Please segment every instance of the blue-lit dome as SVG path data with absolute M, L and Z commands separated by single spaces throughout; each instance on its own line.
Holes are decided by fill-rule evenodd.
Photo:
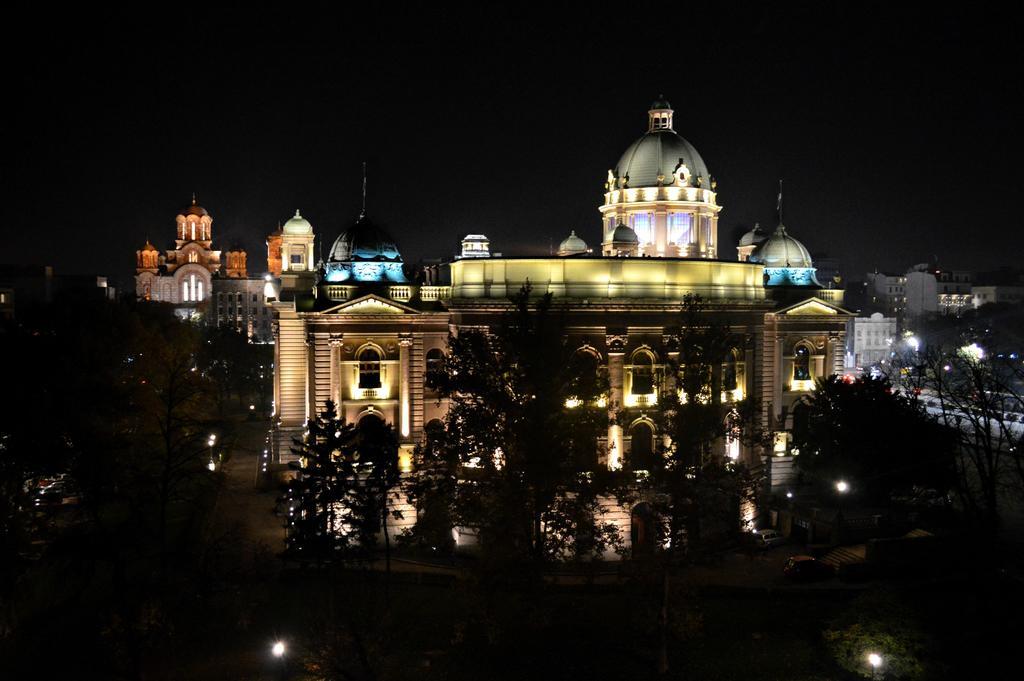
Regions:
M 402 268 L 402 259 L 394 239 L 382 228 L 374 224 L 362 214 L 354 225 L 340 234 L 333 244 L 325 267 L 327 280 L 331 282 L 348 281 L 383 282 L 396 282 L 403 283 L 407 281 Z
M 801 242 L 789 235 L 783 225 L 779 224 L 773 234 L 758 245 L 750 255 L 749 261 L 764 265 L 767 286 L 809 286 L 820 287 L 815 275 L 816 271 L 809 252 Z

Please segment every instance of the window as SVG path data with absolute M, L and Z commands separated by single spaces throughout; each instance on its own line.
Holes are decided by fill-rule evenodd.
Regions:
M 193 263 L 199 262 L 198 261 L 198 253 L 195 251 L 190 251 L 188 255 L 188 262 Z
M 373 389 L 381 387 L 381 355 L 375 348 L 367 347 L 360 351 L 358 358 L 359 368 L 359 389 Z
M 793 379 L 804 381 L 811 379 L 810 370 L 810 352 L 806 346 L 801 345 L 796 348 L 794 356 L 794 366 Z
M 197 284 L 197 296 L 196 301 L 203 301 L 204 298 L 203 281 L 199 280 Z
M 187 281 L 182 281 L 182 300 L 185 302 L 189 301 L 189 289 Z
M 296 265 L 303 265 L 303 254 L 292 254 L 290 260 L 291 264 Z
M 734 391 L 737 387 L 737 361 L 734 351 L 729 351 L 726 356 L 723 366 L 722 383 L 722 389 L 726 391 Z
M 638 395 L 646 395 L 654 392 L 654 365 L 653 356 L 647 352 L 637 352 L 633 357 L 632 381 L 631 394 Z
M 442 350 L 438 348 L 433 348 L 426 353 L 426 369 L 427 373 L 436 372 L 442 367 L 444 359 L 444 355 Z
M 639 244 L 650 244 L 654 242 L 654 235 L 652 214 L 648 212 L 641 212 L 631 215 L 631 225 L 638 238 Z
M 683 247 L 691 242 L 692 214 L 686 213 L 673 212 L 668 214 L 668 236 L 669 242 Z
M 654 450 L 654 435 L 652 427 L 646 421 L 639 421 L 630 428 L 631 440 L 630 444 L 629 461 L 630 467 L 636 470 L 648 470 L 652 467 Z

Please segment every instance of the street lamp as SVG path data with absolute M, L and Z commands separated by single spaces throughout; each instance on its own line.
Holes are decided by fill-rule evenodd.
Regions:
M 835 529 L 836 535 L 835 540 L 838 545 L 841 533 L 841 526 L 843 521 L 842 510 L 842 501 L 845 494 L 849 489 L 848 483 L 844 480 L 840 480 L 836 482 L 835 487 L 838 493 L 839 500 L 837 506 L 837 511 L 835 521 Z
M 213 449 L 216 441 L 216 434 L 210 434 L 208 441 L 208 445 L 210 448 L 210 456 L 207 468 L 212 472 L 216 470 L 216 464 L 214 458 L 214 453 Z
M 872 678 L 875 678 L 883 662 L 883 660 L 880 654 L 872 652 L 868 654 L 868 661 L 872 668 Z
M 836 489 L 840 494 L 844 494 L 849 490 L 849 486 L 847 482 L 843 480 L 836 481 Z
M 274 657 L 279 659 L 283 657 L 286 651 L 285 645 L 282 641 L 278 640 L 273 644 L 272 649 L 272 653 Z

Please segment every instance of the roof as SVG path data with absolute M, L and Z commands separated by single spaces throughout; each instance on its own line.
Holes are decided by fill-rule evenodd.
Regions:
M 558 255 L 570 255 L 582 253 L 586 253 L 589 247 L 585 241 L 576 235 L 573 229 L 569 236 L 561 242 L 558 251 Z
M 205 208 L 197 204 L 196 197 L 193 196 L 191 205 L 180 213 L 182 215 L 194 215 L 203 217 L 209 215 Z
M 327 262 L 355 262 L 360 261 L 403 262 L 395 241 L 384 229 L 376 225 L 362 214 L 354 224 L 338 236 L 332 247 Z
M 768 234 L 762 229 L 759 223 L 756 223 L 753 229 L 747 232 L 741 237 L 738 245 L 741 247 L 760 244 L 768 238 Z
M 617 178 L 628 177 L 628 187 L 636 187 L 659 186 L 658 175 L 666 178 L 661 184 L 670 184 L 672 175 L 676 170 L 680 162 L 685 163 L 694 184 L 697 177 L 702 177 L 705 183 L 710 182 L 710 175 L 705 163 L 695 148 L 686 140 L 673 130 L 669 129 L 649 131 L 631 144 L 622 155 L 615 167 L 614 173 Z
M 299 210 L 297 209 L 294 216 L 283 225 L 282 230 L 283 234 L 313 234 L 313 228 L 310 222 L 302 217 Z
M 612 240 L 613 243 L 638 243 L 639 240 L 634 230 L 624 224 L 619 223 L 616 227 L 613 233 Z
M 750 256 L 750 261 L 772 268 L 813 268 L 813 261 L 808 251 L 801 242 L 789 235 L 784 226 L 780 223 L 772 235 L 757 246 Z

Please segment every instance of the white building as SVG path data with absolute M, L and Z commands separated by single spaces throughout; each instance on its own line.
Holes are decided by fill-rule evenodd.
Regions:
M 847 323 L 846 346 L 846 371 L 852 373 L 859 373 L 887 361 L 893 340 L 897 333 L 897 318 L 887 317 L 877 312 L 867 317 L 850 318 Z

